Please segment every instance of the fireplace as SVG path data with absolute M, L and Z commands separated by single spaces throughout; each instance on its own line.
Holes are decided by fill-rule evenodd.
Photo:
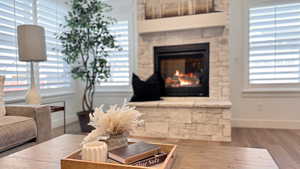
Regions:
M 164 89 L 163 96 L 196 96 L 209 97 L 209 43 L 202 43 L 200 44 L 194 44 L 184 45 L 170 46 L 154 47 L 154 54 L 155 72 L 161 75 L 161 78 L 164 80 L 161 82 Z

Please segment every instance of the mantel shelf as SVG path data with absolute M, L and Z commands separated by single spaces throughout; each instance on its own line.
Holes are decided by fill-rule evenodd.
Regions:
M 164 32 L 186 30 L 203 28 L 216 27 L 223 27 L 227 24 L 227 20 L 226 15 L 224 12 L 215 12 L 213 13 L 203 14 L 193 15 L 174 17 L 146 20 L 140 21 L 138 27 L 140 35 L 141 34 Z

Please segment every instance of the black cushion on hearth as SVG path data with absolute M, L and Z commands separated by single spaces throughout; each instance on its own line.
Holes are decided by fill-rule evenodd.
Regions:
M 161 100 L 162 90 L 163 88 L 162 83 L 163 81 L 161 77 L 158 73 L 155 73 L 145 81 L 143 81 L 135 74 L 133 74 L 132 79 L 132 83 L 134 94 L 132 98 L 131 97 L 131 102 L 150 101 L 152 101 Z

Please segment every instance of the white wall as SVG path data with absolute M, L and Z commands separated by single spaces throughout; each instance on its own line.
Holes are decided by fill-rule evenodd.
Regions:
M 126 98 L 127 101 L 131 101 L 130 100 L 132 93 L 130 92 L 109 92 L 103 91 L 101 92 L 97 92 L 95 95 L 95 106 L 98 107 L 103 104 L 105 105 L 104 107 L 105 109 L 109 107 L 110 105 L 117 104 L 122 104 Z
M 244 36 L 248 27 L 242 26 L 245 21 L 243 3 L 247 0 L 231 0 L 231 19 L 230 45 L 231 57 L 230 61 L 231 75 L 231 98 L 233 105 L 233 126 L 246 127 L 273 128 L 300 128 L 300 92 L 270 92 L 243 92 L 244 88 L 245 68 L 244 70 L 246 55 L 247 51 L 244 51 L 245 45 Z
M 64 101 L 65 99 L 66 105 L 66 123 L 68 124 L 74 122 L 78 120 L 76 113 L 80 111 L 81 109 L 80 105 L 77 103 L 81 100 L 77 99 L 78 97 L 76 93 L 70 93 L 72 94 L 68 94 L 60 96 L 44 98 L 43 100 L 45 103 L 54 102 L 58 102 L 54 104 L 57 105 L 62 105 L 62 101 Z M 55 128 L 63 125 L 63 112 L 56 112 L 51 115 L 52 119 L 52 128 Z

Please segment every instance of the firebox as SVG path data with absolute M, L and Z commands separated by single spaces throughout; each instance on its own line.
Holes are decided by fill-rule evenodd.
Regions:
M 170 46 L 154 47 L 154 54 L 155 72 L 160 75 L 163 80 L 161 82 L 164 87 L 163 96 L 196 96 L 209 97 L 209 43 L 202 43 L 200 44 L 192 44 L 184 45 Z

